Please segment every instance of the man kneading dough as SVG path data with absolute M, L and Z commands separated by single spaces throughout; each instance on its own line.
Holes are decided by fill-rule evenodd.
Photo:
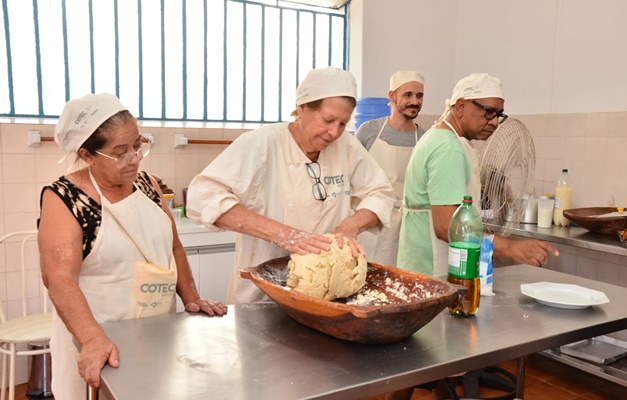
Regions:
M 312 254 L 304 255 L 292 254 L 288 264 L 289 270 L 289 276 L 287 282 L 287 286 L 302 293 L 325 300 L 347 297 L 359 291 L 365 285 L 367 269 L 367 262 L 363 254 L 356 260 L 352 255 L 348 243 L 348 239 L 344 238 L 343 249 L 339 248 L 335 235 L 325 234 L 333 240 L 329 251 L 318 254 Z

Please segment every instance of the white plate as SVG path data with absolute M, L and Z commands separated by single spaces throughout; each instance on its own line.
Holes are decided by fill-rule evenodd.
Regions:
M 529 284 L 521 284 L 520 287 L 522 293 L 537 300 L 538 302 L 555 307 L 571 309 L 579 309 L 586 308 L 593 305 L 607 304 L 609 300 L 603 292 L 597 291 L 576 285 L 547 282 L 537 282 Z

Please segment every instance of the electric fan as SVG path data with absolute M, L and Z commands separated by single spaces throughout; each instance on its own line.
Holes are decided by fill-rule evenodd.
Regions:
M 481 179 L 481 213 L 484 227 L 487 232 L 507 237 L 518 225 L 524 214 L 533 186 L 536 160 L 533 140 L 529 131 L 522 122 L 516 119 L 510 118 L 499 126 L 489 139 L 478 148 Z

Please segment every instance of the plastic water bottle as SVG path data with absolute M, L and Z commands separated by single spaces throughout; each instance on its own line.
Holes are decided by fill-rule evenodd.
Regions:
M 459 295 L 448 307 L 449 312 L 456 316 L 470 316 L 475 314 L 479 308 L 481 284 L 479 277 L 480 250 L 484 232 L 481 217 L 472 204 L 472 196 L 464 196 L 463 201 L 453 215 L 448 228 L 449 253 L 448 260 L 448 276 L 447 280 L 451 283 L 467 287 L 467 292 Z
M 567 226 L 571 223 L 567 218 L 563 216 L 563 211 L 571 208 L 572 193 L 573 189 L 571 180 L 568 174 L 568 169 L 563 169 L 562 173 L 557 182 L 555 190 L 555 201 L 554 206 L 553 221 L 556 226 Z

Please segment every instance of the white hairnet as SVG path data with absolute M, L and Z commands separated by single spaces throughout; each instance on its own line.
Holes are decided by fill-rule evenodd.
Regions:
M 121 111 L 128 110 L 121 103 L 116 96 L 105 93 L 100 94 L 89 94 L 79 99 L 71 100 L 66 103 L 61 115 L 55 128 L 54 137 L 55 141 L 61 149 L 69 152 L 78 151 L 81 146 L 96 130 L 100 125 L 112 116 Z
M 357 99 L 357 87 L 355 78 L 350 72 L 334 67 L 327 67 L 325 68 L 315 69 L 311 70 L 297 88 L 296 93 L 296 104 L 300 105 L 325 98 L 345 96 Z
M 450 100 L 451 105 L 455 104 L 458 99 L 470 99 L 493 98 L 499 98 L 504 99 L 503 95 L 501 82 L 499 78 L 493 77 L 486 73 L 475 73 L 463 78 L 457 82 L 453 90 L 452 96 Z
M 458 99 L 470 99 L 493 98 L 499 98 L 504 99 L 503 95 L 501 82 L 499 78 L 494 77 L 486 73 L 475 73 L 459 80 L 454 87 L 451 99 L 445 99 L 445 109 L 443 113 L 435 123 L 436 125 L 443 120 L 447 118 L 450 113 L 451 107 L 454 106 Z
M 425 80 L 423 75 L 419 72 L 415 71 L 399 71 L 395 73 L 390 77 L 390 90 L 394 91 L 404 84 L 408 82 L 415 81 L 424 84 Z

